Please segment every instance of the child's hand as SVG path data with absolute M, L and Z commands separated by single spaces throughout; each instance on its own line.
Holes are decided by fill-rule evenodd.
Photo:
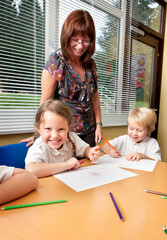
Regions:
M 74 157 L 70 158 L 67 162 L 66 160 L 67 168 L 68 169 L 77 169 L 80 165 L 79 161 Z
M 126 160 L 131 161 L 138 161 L 144 158 L 142 153 L 141 153 L 136 152 L 129 154 L 126 156 Z
M 120 153 L 121 152 L 116 149 L 117 150 L 115 150 L 111 148 L 109 152 L 109 155 L 114 158 L 117 158 L 121 156 Z
M 99 147 L 100 146 L 96 146 L 96 147 L 91 148 L 89 154 L 89 158 L 92 162 L 93 161 L 97 160 L 100 156 L 101 154 L 99 150 L 98 151 Z

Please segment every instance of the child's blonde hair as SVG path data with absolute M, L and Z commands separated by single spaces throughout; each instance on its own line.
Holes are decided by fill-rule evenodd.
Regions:
M 72 112 L 70 108 L 64 103 L 58 100 L 54 100 L 50 99 L 46 101 L 39 107 L 39 108 L 36 114 L 35 121 L 35 128 L 39 128 L 40 124 L 43 122 L 44 118 L 44 113 L 48 111 L 52 112 L 58 115 L 59 115 L 65 119 L 68 123 L 69 129 L 72 123 Z M 69 133 L 67 134 L 68 138 L 71 143 L 73 147 L 74 153 L 74 157 L 76 154 L 76 147 L 74 143 L 70 138 Z M 35 130 L 35 138 L 39 137 L 39 133 Z
M 151 109 L 144 107 L 137 107 L 130 111 L 130 112 L 128 116 L 127 122 L 128 124 L 133 122 L 141 126 L 147 127 L 147 129 L 150 133 L 154 131 L 155 130 L 155 126 L 157 122 L 157 117 L 155 112 Z

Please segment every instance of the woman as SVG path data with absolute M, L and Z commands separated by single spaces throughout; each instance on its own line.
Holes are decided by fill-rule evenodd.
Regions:
M 95 49 L 95 28 L 93 20 L 91 16 L 87 11 L 79 10 L 75 10 L 69 14 L 63 25 L 61 35 L 61 49 L 50 55 L 49 59 L 46 64 L 43 71 L 41 81 L 41 88 L 42 92 L 40 105 L 47 100 L 52 98 L 60 100 L 67 104 L 71 108 L 73 115 L 73 121 L 71 130 L 75 132 L 86 142 L 92 147 L 101 141 L 102 128 L 100 104 L 98 93 L 98 84 L 97 86 L 98 78 L 97 71 L 95 63 L 91 57 L 94 53 Z

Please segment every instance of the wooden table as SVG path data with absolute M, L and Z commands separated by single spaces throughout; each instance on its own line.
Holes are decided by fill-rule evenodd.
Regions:
M 167 192 L 167 163 L 162 162 L 157 164 L 153 172 L 148 172 L 136 170 L 129 170 L 138 174 L 138 176 L 119 181 L 95 188 L 80 192 L 76 192 L 63 183 L 59 180 L 53 177 L 49 177 L 40 179 L 40 185 L 38 189 L 19 199 L 1 206 L 6 206 L 29 203 L 55 200 L 67 198 L 68 202 L 50 205 L 39 206 L 12 210 L 0 211 L 0 240 L 89 240 L 163 240 L 167 239 L 167 235 L 163 230 L 163 226 L 167 225 L 167 200 L 163 199 L 158 195 L 147 193 L 143 189 L 149 189 L 162 192 Z M 113 194 L 125 220 L 124 223 L 120 220 L 109 195 L 110 190 Z M 81 165 L 83 166 L 87 165 L 87 161 Z

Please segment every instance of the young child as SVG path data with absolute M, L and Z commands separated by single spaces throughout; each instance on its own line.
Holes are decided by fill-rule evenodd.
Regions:
M 152 138 L 150 138 L 150 134 L 155 130 L 155 125 L 157 120 L 156 115 L 154 111 L 145 107 L 138 107 L 136 108 L 135 108 L 129 113 L 127 121 L 128 125 L 128 135 L 119 136 L 119 137 L 109 141 L 111 145 L 115 147 L 117 151 L 113 150 L 108 144 L 105 144 L 102 148 L 103 151 L 108 154 L 112 157 L 119 157 L 120 155 L 125 156 L 127 160 L 132 161 L 138 161 L 141 159 L 148 159 L 152 160 L 161 161 L 161 154 L 159 145 L 156 139 Z
M 98 146 L 92 148 L 80 138 L 77 134 L 73 132 L 69 132 L 72 120 L 72 113 L 69 107 L 64 103 L 60 101 L 56 100 L 46 100 L 40 107 L 36 115 L 36 120 L 35 127 L 38 132 L 40 137 L 36 139 L 34 143 L 29 149 L 25 160 L 26 166 L 26 170 L 31 171 L 38 177 L 44 177 L 48 176 L 70 169 L 74 169 L 79 168 L 80 164 L 76 157 L 80 157 L 81 158 L 86 157 L 92 160 L 96 160 L 100 155 L 100 151 L 98 150 Z
M 9 167 L 2 165 L 0 167 L 0 205 L 5 203 L 16 199 L 28 193 L 38 187 L 38 181 L 37 177 L 33 174 L 23 169 L 16 168 L 12 167 Z

